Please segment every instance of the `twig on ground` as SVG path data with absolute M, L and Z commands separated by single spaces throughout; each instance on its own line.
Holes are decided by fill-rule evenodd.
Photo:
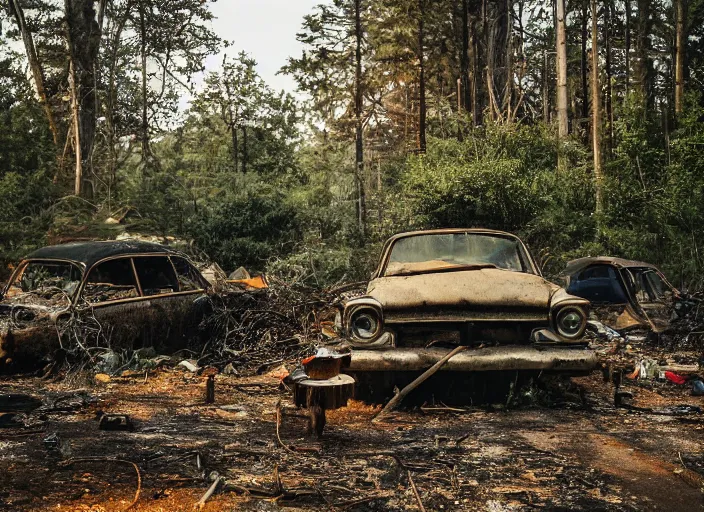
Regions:
M 278 400 L 276 406 L 276 433 L 277 439 L 280 445 L 287 451 L 291 453 L 295 453 L 296 452 L 284 444 L 280 436 L 281 414 L 281 400 Z
M 426 510 L 423 504 L 417 488 L 412 478 L 411 471 L 409 470 L 407 474 L 408 474 L 408 479 L 416 500 L 418 505 L 421 512 L 426 512 Z

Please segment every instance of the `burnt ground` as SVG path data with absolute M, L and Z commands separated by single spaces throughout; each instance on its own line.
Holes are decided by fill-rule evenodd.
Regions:
M 704 507 L 704 414 L 671 415 L 668 406 L 690 404 L 704 408 L 704 399 L 689 396 L 689 387 L 665 383 L 634 388 L 636 406 L 655 408 L 654 413 L 614 408 L 612 386 L 604 383 L 601 374 L 572 379 L 583 391 L 584 402 L 567 394 L 561 401 L 538 405 L 526 399 L 520 407 L 446 407 L 439 403 L 403 410 L 384 423 L 369 422 L 379 409 L 353 401 L 348 408 L 328 413 L 327 431 L 321 441 L 305 435 L 307 418 L 290 404 L 290 393 L 280 389 L 276 375 L 250 377 L 216 376 L 216 404 L 204 405 L 205 378 L 179 369 L 159 369 L 146 376 L 140 373 L 96 385 L 91 376 L 74 377 L 51 383 L 34 378 L 4 378 L 0 383 L 0 393 L 27 393 L 42 399 L 42 406 L 27 415 L 17 414 L 10 425 L 0 429 L 0 510 L 190 511 L 210 486 L 216 471 L 224 480 L 203 511 L 421 510 L 409 480 L 410 474 L 425 510 L 698 510 Z M 136 426 L 133 432 L 98 430 L 99 412 L 130 414 Z M 277 404 L 281 401 L 280 442 L 277 438 Z M 59 444 L 44 440 L 54 433 Z

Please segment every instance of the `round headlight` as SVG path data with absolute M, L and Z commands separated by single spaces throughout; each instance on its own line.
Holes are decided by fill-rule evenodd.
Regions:
M 350 327 L 352 336 L 357 339 L 363 341 L 370 341 L 376 338 L 381 331 L 381 320 L 378 313 L 374 309 L 366 308 L 353 313 L 350 322 Z
M 574 307 L 567 307 L 559 311 L 556 320 L 557 329 L 560 335 L 566 338 L 573 339 L 579 338 L 583 333 L 586 326 L 586 315 L 581 309 Z

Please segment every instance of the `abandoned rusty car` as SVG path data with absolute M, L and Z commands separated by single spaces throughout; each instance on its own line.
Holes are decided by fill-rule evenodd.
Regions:
M 569 262 L 563 274 L 568 293 L 585 298 L 591 302 L 593 311 L 602 323 L 619 332 L 643 331 L 655 334 L 665 331 L 669 326 L 672 314 L 681 308 L 686 308 L 687 304 L 680 300 L 683 296 L 675 287 L 671 285 L 661 271 L 652 264 L 613 257 L 586 257 Z
M 207 304 L 206 290 L 210 285 L 183 254 L 158 244 L 133 241 L 107 242 L 77 242 L 43 248 L 34 252 L 19 264 L 2 293 L 0 304 L 0 366 L 31 361 L 38 361 L 68 344 L 85 345 L 84 335 L 93 335 L 92 345 L 116 349 L 146 346 L 180 348 L 192 329 L 196 328 Z M 80 324 L 81 339 L 72 328 Z
M 596 367 L 597 359 L 584 337 L 590 305 L 586 299 L 574 296 L 544 278 L 525 244 L 515 235 L 498 231 L 479 229 L 444 229 L 399 234 L 389 239 L 383 247 L 380 260 L 364 295 L 345 299 L 340 305 L 335 325 L 352 355 L 348 371 L 363 385 L 373 380 L 378 387 L 399 386 L 404 376 L 426 370 L 443 359 L 454 347 L 465 346 L 469 349 L 452 356 L 442 368 L 446 374 L 512 371 L 578 373 L 590 372 Z

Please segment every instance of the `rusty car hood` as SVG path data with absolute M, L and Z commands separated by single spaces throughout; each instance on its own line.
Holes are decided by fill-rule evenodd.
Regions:
M 372 280 L 369 284 L 367 294 L 381 303 L 385 309 L 390 310 L 431 307 L 504 307 L 549 308 L 551 296 L 561 288 L 537 275 L 494 268 L 484 268 L 472 270 L 432 273 L 416 275 L 383 277 Z

